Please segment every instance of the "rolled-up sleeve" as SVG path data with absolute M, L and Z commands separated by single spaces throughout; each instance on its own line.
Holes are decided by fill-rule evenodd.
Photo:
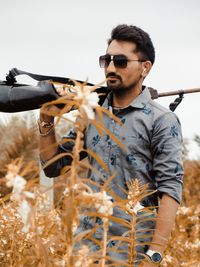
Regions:
M 165 114 L 164 114 L 157 119 L 154 124 L 153 131 L 152 143 L 151 143 L 153 155 L 153 166 L 155 177 L 159 196 L 165 193 L 172 197 L 180 204 L 182 194 L 183 174 L 182 151 L 182 135 L 181 126 L 178 117 L 174 113 L 170 112 Z

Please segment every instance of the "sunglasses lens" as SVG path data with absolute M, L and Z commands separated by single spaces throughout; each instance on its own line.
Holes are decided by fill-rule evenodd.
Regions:
M 107 55 L 102 55 L 104 56 L 100 56 L 99 59 L 99 64 L 101 68 L 109 67 L 107 66 L 109 65 L 111 60 L 111 56 Z
M 116 55 L 116 57 L 115 55 L 113 59 L 115 67 L 120 68 L 125 68 L 127 67 L 127 63 L 128 61 L 126 57 L 121 55 Z

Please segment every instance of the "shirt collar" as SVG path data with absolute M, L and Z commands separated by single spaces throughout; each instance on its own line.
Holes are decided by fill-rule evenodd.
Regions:
M 142 90 L 141 94 L 136 97 L 129 105 L 130 106 L 134 108 L 136 108 L 140 109 L 144 108 L 151 98 L 151 95 L 149 90 L 148 87 L 146 87 Z M 107 107 L 112 106 L 112 92 L 110 92 L 106 98 L 102 106 L 106 108 L 109 108 Z

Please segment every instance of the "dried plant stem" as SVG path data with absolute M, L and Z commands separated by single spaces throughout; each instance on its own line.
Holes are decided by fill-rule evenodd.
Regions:
M 67 233 L 68 247 L 68 252 L 69 266 L 74 266 L 73 261 L 74 263 L 73 256 L 73 241 L 74 243 L 73 236 L 73 227 L 77 220 L 77 210 L 74 191 L 74 187 L 77 182 L 77 171 L 79 163 L 80 158 L 79 154 L 81 149 L 81 142 L 82 134 L 78 129 L 77 131 L 77 135 L 75 143 L 73 150 L 73 160 L 71 166 L 71 174 L 69 178 L 69 195 L 68 202 L 70 202 L 66 206 L 67 210 L 69 208 L 68 214 L 69 218 L 67 218 L 70 222 Z
M 107 265 L 105 265 L 106 263 L 106 259 L 107 243 L 107 236 L 109 223 L 108 218 L 103 218 L 103 241 L 102 252 L 102 256 L 101 265 L 99 266 L 103 267 Z
M 136 220 L 136 216 L 133 212 L 132 217 L 131 223 L 130 236 L 130 242 L 128 248 L 129 251 L 128 256 L 128 262 L 129 266 L 133 266 L 134 265 L 135 255 L 136 257 L 135 253 L 136 255 L 135 248 L 135 230 Z
M 31 223 L 35 233 L 35 245 L 36 261 L 38 261 L 42 260 L 43 266 L 47 267 L 48 261 L 48 254 L 44 245 L 43 244 L 38 232 L 38 230 L 37 217 L 39 216 L 39 212 L 38 208 L 39 204 L 37 200 L 35 207 L 32 207 L 32 214 Z
M 73 188 L 77 181 L 76 182 L 77 174 L 77 168 L 79 164 L 79 158 L 80 160 L 79 153 L 81 149 L 81 145 L 82 141 L 81 143 L 82 134 L 78 129 L 77 131 L 77 135 L 75 143 L 73 150 L 73 160 L 71 166 L 71 173 L 70 177 L 69 186 L 71 188 Z
M 13 228 L 11 245 L 12 256 L 10 258 L 10 266 L 14 266 L 13 265 L 14 260 L 12 259 L 14 259 L 16 255 L 15 254 L 15 233 L 17 226 L 16 228 L 16 223 Z

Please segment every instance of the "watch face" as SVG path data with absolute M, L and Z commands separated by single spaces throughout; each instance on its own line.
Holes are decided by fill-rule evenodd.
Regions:
M 154 254 L 151 256 L 152 261 L 156 263 L 159 263 L 160 262 L 162 258 L 160 254 L 161 253 L 154 252 L 156 253 L 152 253 Z

